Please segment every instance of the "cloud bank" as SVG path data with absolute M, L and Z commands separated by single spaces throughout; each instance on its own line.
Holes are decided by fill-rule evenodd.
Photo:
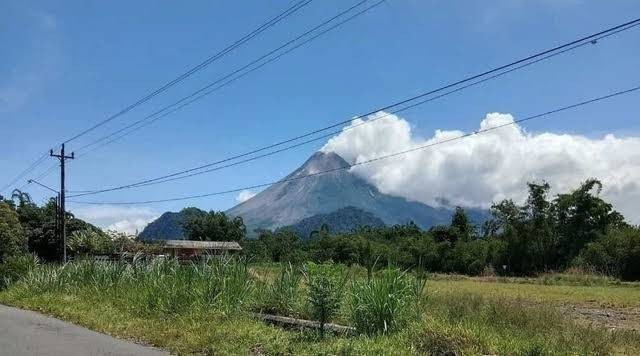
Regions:
M 112 206 L 110 205 L 95 206 L 72 208 L 72 212 L 79 218 L 90 222 L 105 230 L 114 230 L 131 234 L 142 231 L 146 225 L 157 218 L 160 215 L 146 207 Z
M 640 223 L 640 143 L 640 137 L 616 137 L 610 134 L 598 139 L 592 139 L 583 136 L 545 132 L 536 134 L 528 133 L 516 124 L 491 131 L 369 164 L 353 167 L 352 171 L 378 187 L 382 192 L 433 205 L 440 205 L 444 200 L 450 204 L 471 207 L 489 207 L 492 201 L 510 198 L 520 202 L 526 198 L 526 182 L 546 180 L 552 185 L 552 193 L 565 192 L 576 187 L 587 178 L 594 177 L 600 179 L 604 186 L 601 195 L 609 201 L 633 223 Z M 407 121 L 397 116 L 380 113 L 369 118 L 378 118 L 375 122 L 350 130 L 362 123 L 360 119 L 356 120 L 340 134 L 330 139 L 321 150 L 325 152 L 332 151 L 340 155 L 349 162 L 354 163 L 463 135 L 462 131 L 437 130 L 431 138 L 424 139 L 416 136 Z M 515 121 L 511 114 L 489 113 L 480 123 L 480 130 Z
M 256 195 L 258 193 L 253 192 L 249 190 L 243 190 L 237 195 L 235 199 L 237 203 L 242 203 L 250 199 Z

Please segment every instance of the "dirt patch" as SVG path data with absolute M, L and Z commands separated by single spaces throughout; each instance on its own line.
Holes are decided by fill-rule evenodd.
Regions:
M 563 306 L 559 308 L 568 316 L 579 322 L 585 322 L 594 325 L 603 326 L 609 329 L 632 330 L 640 332 L 640 308 L 609 308 L 585 306 Z

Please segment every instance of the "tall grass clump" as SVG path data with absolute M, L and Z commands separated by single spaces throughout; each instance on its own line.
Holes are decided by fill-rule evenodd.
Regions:
M 351 321 L 358 331 L 367 334 L 388 333 L 402 328 L 415 311 L 414 307 L 416 304 L 424 286 L 424 282 L 419 280 L 405 272 L 390 268 L 373 275 L 369 281 L 357 280 L 352 282 L 349 304 L 349 312 Z
M 30 273 L 38 264 L 38 259 L 35 255 L 28 254 L 20 255 L 7 257 L 0 265 L 0 290 L 1 290 L 16 282 Z
M 214 309 L 224 312 L 238 311 L 245 308 L 253 299 L 253 281 L 249 278 L 248 269 L 243 260 L 235 258 L 221 257 L 198 263 L 180 264 L 177 260 L 167 259 L 158 259 L 150 261 L 135 259 L 133 263 L 122 262 L 100 262 L 85 260 L 59 265 L 41 265 L 26 275 L 16 288 L 38 294 L 60 292 L 86 298 L 97 298 L 101 301 L 107 301 L 119 309 L 128 311 L 134 314 L 148 316 L 157 315 L 168 316 L 180 314 L 198 308 Z
M 324 337 L 325 326 L 337 313 L 340 308 L 343 292 L 347 274 L 338 266 L 331 263 L 318 264 L 312 263 L 308 263 L 305 267 L 304 273 L 308 288 L 308 300 L 313 318 L 319 322 L 320 326 L 320 336 Z
M 300 283 L 302 274 L 298 268 L 289 264 L 281 269 L 279 276 L 266 286 L 266 291 L 260 301 L 260 308 L 265 311 L 283 315 L 291 315 L 295 314 L 299 301 L 301 293 Z
M 245 260 L 236 258 L 217 258 L 192 266 L 198 277 L 197 293 L 200 300 L 204 303 L 206 307 L 215 307 L 224 311 L 238 311 L 246 308 L 253 299 L 254 283 L 250 277 L 248 268 Z

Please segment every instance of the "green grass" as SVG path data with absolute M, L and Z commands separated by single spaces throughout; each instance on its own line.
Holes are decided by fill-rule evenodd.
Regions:
M 519 300 L 526 300 L 531 302 L 567 305 L 587 305 L 601 307 L 615 307 L 619 308 L 640 307 L 640 287 L 612 286 L 585 286 L 563 285 L 547 285 L 536 283 L 530 283 L 493 282 L 468 278 L 470 279 L 429 279 L 429 285 L 434 293 L 445 293 L 457 292 L 483 295 L 498 299 Z
M 252 319 L 250 312 L 257 309 L 263 301 L 258 297 L 280 274 L 280 266 L 271 265 L 248 268 L 240 261 L 220 261 L 206 265 L 181 266 L 171 262 L 135 265 L 82 263 L 59 266 L 40 266 L 24 279 L 0 293 L 0 302 L 49 314 L 109 334 L 161 347 L 177 354 L 394 354 L 424 354 L 453 351 L 463 354 L 571 354 L 575 355 L 640 354 L 640 336 L 634 332 L 612 331 L 577 324 L 566 319 L 553 307 L 530 303 L 526 296 L 544 301 L 561 299 L 562 292 L 573 292 L 564 301 L 581 301 L 597 294 L 600 301 L 620 305 L 635 305 L 623 291 L 638 292 L 634 287 L 593 287 L 511 283 L 491 283 L 467 279 L 427 281 L 423 297 L 412 307 L 413 313 L 397 331 L 383 334 L 320 338 L 316 332 L 287 330 Z M 308 315 L 303 304 L 294 303 L 284 306 L 285 310 L 296 308 L 292 313 Z M 350 324 L 351 317 L 346 307 L 333 321 Z M 358 269 L 349 274 L 359 283 L 365 283 Z M 285 279 L 283 291 L 291 293 L 291 281 Z M 299 294 L 306 294 L 306 286 L 300 285 Z M 355 289 L 345 293 L 345 298 L 351 297 Z

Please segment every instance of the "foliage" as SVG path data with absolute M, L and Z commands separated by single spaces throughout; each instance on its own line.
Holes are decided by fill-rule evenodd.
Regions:
M 625 226 L 624 219 L 621 214 L 613 210 L 612 205 L 597 197 L 602 187 L 601 182 L 595 179 L 589 179 L 577 189 L 568 194 L 560 194 L 554 201 L 552 209 L 556 223 L 561 252 L 564 262 L 571 261 L 585 245 L 597 239 L 612 230 Z M 592 190 L 596 192 L 595 196 L 591 194 Z
M 211 211 L 207 213 L 198 214 L 191 216 L 183 224 L 186 237 L 190 240 L 215 241 L 240 241 L 244 239 L 246 232 L 246 228 L 241 217 L 229 217 L 223 212 Z
M 67 246 L 70 252 L 75 255 L 100 255 L 111 254 L 115 252 L 115 242 L 108 236 L 101 232 L 90 229 L 86 229 L 73 232 L 67 239 Z
M 300 240 L 298 236 L 290 230 L 286 229 L 282 229 L 275 232 L 267 231 L 261 231 L 257 240 L 248 240 L 244 246 L 249 249 L 245 252 L 260 260 L 264 259 L 275 262 L 297 262 L 301 259 L 299 247 L 300 247 Z
M 308 301 L 310 305 L 312 316 L 319 322 L 321 336 L 324 336 L 324 332 L 325 324 L 329 322 L 335 315 L 338 311 L 340 307 L 346 275 L 340 268 L 332 263 L 319 264 L 311 263 L 306 264 L 304 273 L 308 287 Z
M 352 284 L 349 301 L 350 319 L 358 331 L 366 334 L 389 333 L 403 328 L 413 312 L 424 285 L 409 274 L 396 269 L 384 269 L 368 280 L 355 280 Z
M 584 268 L 589 268 L 594 269 L 598 272 L 628 280 L 636 280 L 640 279 L 640 228 L 636 227 L 626 227 L 608 233 L 597 240 L 589 243 L 581 251 L 579 256 L 573 263 Z
M 13 210 L 12 206 L 4 202 L 0 202 L 0 262 L 8 258 L 8 257 L 25 253 L 27 249 L 27 240 L 19 220 L 18 214 Z
M 22 254 L 20 255 L 15 255 L 7 257 L 0 265 L 0 290 L 18 281 L 38 266 L 38 261 L 37 257 L 29 254 Z

